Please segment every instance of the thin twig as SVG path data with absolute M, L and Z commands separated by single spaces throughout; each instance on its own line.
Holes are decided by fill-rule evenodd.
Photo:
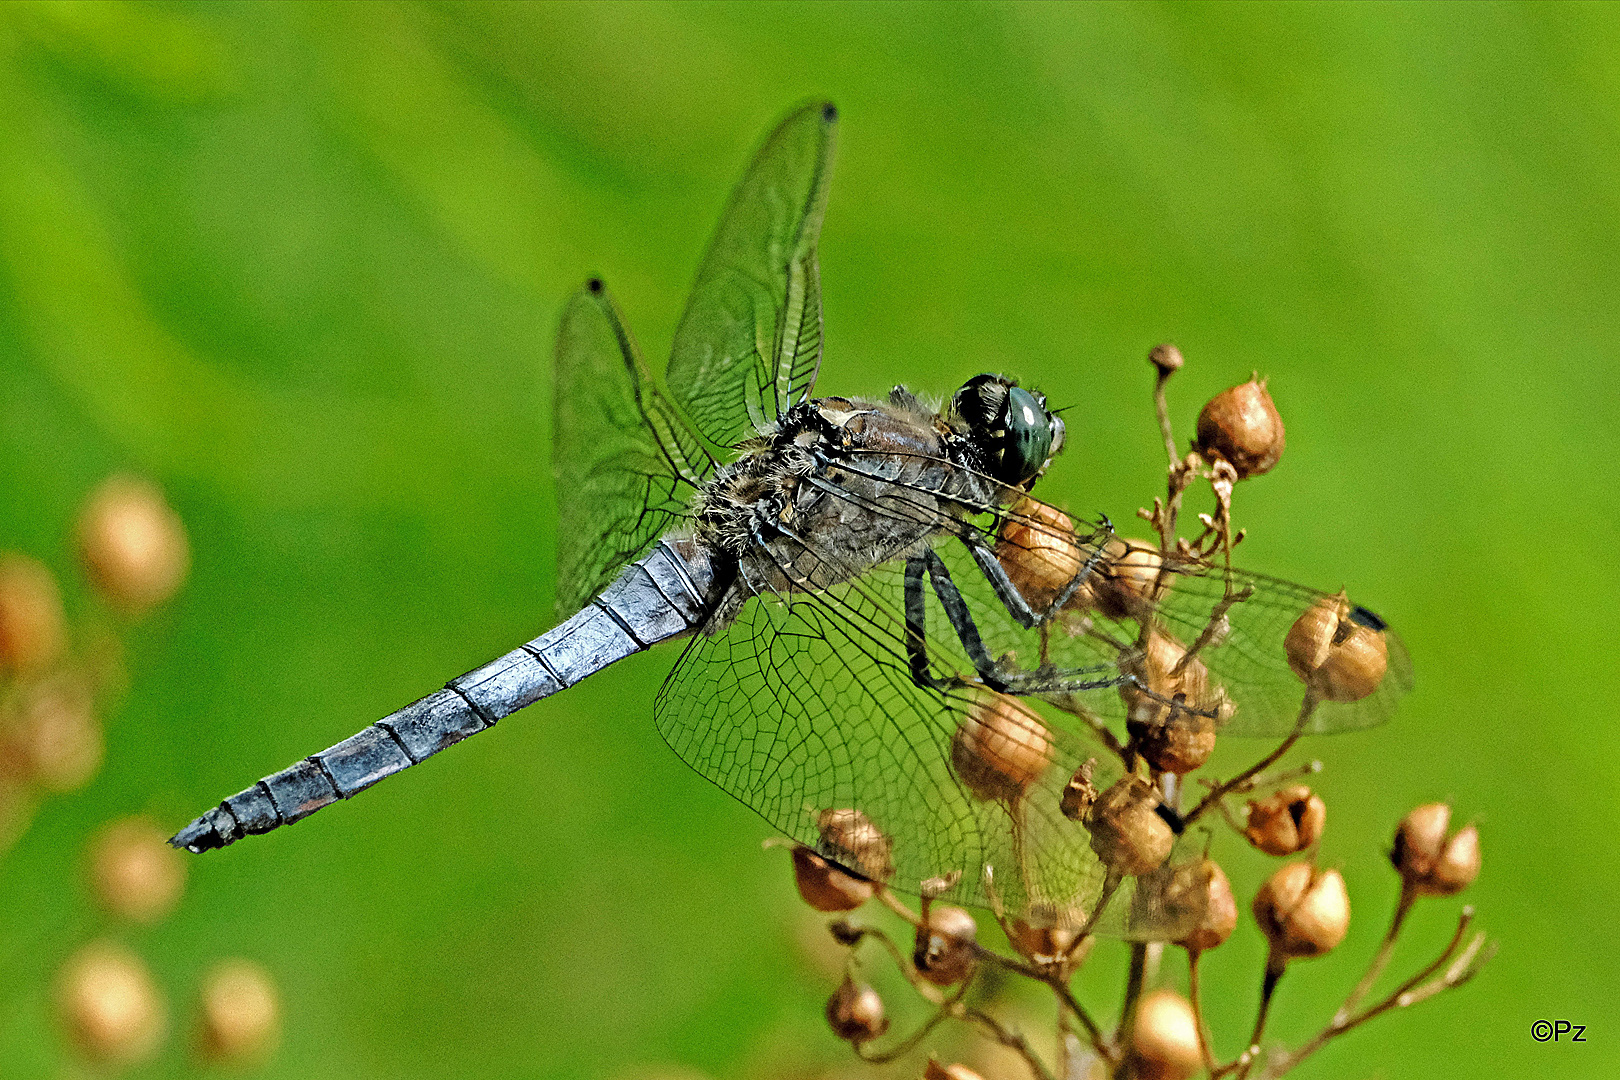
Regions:
M 1183 819 L 1184 826 L 1189 826 L 1229 793 L 1279 760 L 1301 736 L 1319 701 L 1314 692 L 1307 690 L 1294 726 L 1290 733 L 1271 753 L 1231 780 L 1215 786 L 1189 815 Z
M 1332 1018 L 1331 1025 L 1342 1025 L 1370 991 L 1377 979 L 1385 969 L 1392 955 L 1394 946 L 1417 895 L 1407 879 L 1403 877 L 1399 901 L 1390 925 L 1378 950 L 1364 975 Z
M 1099 1027 L 1074 996 L 1067 982 L 1058 975 L 1054 974 L 1043 978 L 1053 989 L 1062 1004 L 1084 1029 L 1095 1052 L 1110 1064 L 1117 1064 L 1119 1053 L 1117 1046 L 1107 1040 Z
M 1200 1050 L 1205 1070 L 1211 1074 L 1215 1073 L 1217 1067 L 1206 1025 L 1202 1014 L 1199 973 L 1199 961 L 1202 950 L 1194 948 L 1188 948 L 1189 972 L 1189 996 Z
M 965 979 L 951 996 L 938 1003 L 938 1007 L 932 1016 L 910 1036 L 881 1053 L 868 1053 L 865 1048 L 867 1043 L 856 1043 L 853 1047 L 856 1056 L 869 1063 L 882 1064 L 893 1061 L 913 1050 L 934 1028 L 948 1016 L 961 1015 L 960 1004 L 972 981 L 971 977 Z
M 1121 1008 L 1119 1024 L 1115 1036 L 1115 1041 L 1123 1044 L 1126 1033 L 1133 1019 L 1134 1011 L 1143 989 L 1146 966 L 1147 945 L 1142 942 L 1131 942 L 1130 963 Z
M 1458 949 L 1473 919 L 1473 907 L 1465 907 L 1459 917 L 1457 928 L 1445 948 L 1436 959 L 1402 983 L 1385 998 L 1355 1015 L 1342 1020 L 1338 1017 L 1301 1048 L 1274 1061 L 1265 1074 L 1266 1080 L 1280 1077 L 1320 1049 L 1329 1041 L 1392 1009 L 1404 1008 L 1467 982 L 1491 954 L 1480 957 L 1486 943 L 1484 934 L 1476 935 L 1459 954 Z M 1456 959 L 1441 978 L 1424 983 L 1455 955 Z
M 1006 1028 L 988 1014 L 976 1009 L 968 1009 L 965 1013 L 966 1019 L 978 1023 L 987 1029 L 994 1039 L 1018 1053 L 1022 1057 L 1037 1080 L 1054 1080 L 1050 1072 L 1035 1054 L 1021 1034 Z

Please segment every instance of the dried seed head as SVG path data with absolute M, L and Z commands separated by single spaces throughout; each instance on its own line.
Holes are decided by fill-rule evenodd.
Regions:
M 1285 649 L 1291 670 L 1323 700 L 1335 702 L 1353 702 L 1368 696 L 1380 686 L 1389 664 L 1383 622 L 1365 609 L 1350 605 L 1344 592 L 1336 596 L 1324 596 L 1298 618 L 1285 637 Z
M 872 881 L 852 875 L 831 864 L 807 847 L 796 845 L 792 853 L 796 885 L 801 896 L 812 908 L 824 912 L 837 912 L 855 910 L 874 895 L 876 887 Z
M 969 791 L 979 799 L 1012 801 L 1021 797 L 1027 789 L 1039 779 L 1051 760 L 1053 748 L 1044 723 L 1017 699 L 1007 695 L 998 694 L 974 702 L 958 727 L 952 741 L 951 758 L 954 769 Z
M 1283 856 L 1296 853 L 1317 843 L 1325 825 L 1325 802 L 1306 785 L 1294 785 L 1278 791 L 1263 800 L 1250 801 L 1245 835 L 1256 848 L 1270 855 Z
M 822 810 L 816 820 L 821 833 L 821 847 L 826 856 L 849 870 L 877 882 L 886 882 L 894 873 L 892 858 L 892 840 L 873 824 L 867 816 L 856 808 Z
M 1199 452 L 1207 458 L 1223 460 L 1232 466 L 1239 479 L 1262 474 L 1274 467 L 1285 449 L 1285 432 L 1281 418 L 1263 380 L 1253 379 L 1245 383 L 1222 392 L 1206 404 L 1198 417 L 1196 442 Z
M 183 525 L 156 485 L 130 476 L 115 476 L 104 482 L 88 499 L 79 522 L 80 553 L 89 575 L 111 604 L 132 614 L 141 613 L 172 597 L 183 581 L 189 568 L 189 546 Z
M 1098 759 L 1094 756 L 1089 758 L 1078 767 L 1065 787 L 1060 800 L 1060 810 L 1067 819 L 1074 821 L 1083 821 L 1089 813 L 1098 795 L 1093 782 L 1094 773 Z
M 928 906 L 923 923 L 917 927 L 914 946 L 913 961 L 919 975 L 929 982 L 942 986 L 955 985 L 971 973 L 977 960 L 976 923 L 968 912 L 961 908 L 937 904 Z
M 1204 903 L 1202 916 L 1192 930 L 1177 943 L 1191 951 L 1201 951 L 1213 948 L 1223 943 L 1235 928 L 1238 918 L 1236 903 L 1227 877 L 1217 863 L 1206 858 L 1200 864 Z
M 960 1063 L 953 1063 L 942 1065 L 935 1059 L 931 1055 L 926 1065 L 922 1080 L 983 1080 L 980 1074 Z
M 31 674 L 48 668 L 61 654 L 65 637 L 62 603 L 55 579 L 42 563 L 17 553 L 0 554 L 0 673 Z
M 1390 859 L 1408 886 L 1421 895 L 1453 895 L 1471 883 L 1480 871 L 1481 859 L 1477 828 L 1471 824 L 1447 837 L 1452 808 L 1442 802 L 1418 806 L 1404 818 L 1397 831 Z
M 1092 849 L 1111 870 L 1129 876 L 1145 874 L 1161 866 L 1174 846 L 1175 834 L 1157 812 L 1160 801 L 1158 794 L 1148 782 L 1136 776 L 1126 776 L 1098 796 L 1086 819 Z
M 262 1060 L 274 1047 L 279 1037 L 280 1019 L 279 995 L 272 979 L 261 966 L 246 960 L 230 960 L 218 964 L 205 977 L 201 992 L 201 1050 L 208 1059 L 225 1064 L 249 1064 Z
M 1350 915 L 1348 896 L 1343 879 L 1337 870 L 1320 871 L 1308 862 L 1296 862 L 1283 866 L 1262 886 L 1253 903 L 1253 914 L 1277 956 L 1287 959 L 1319 956 L 1336 947 L 1346 935 Z
M 1129 1051 L 1132 1064 L 1132 1075 L 1143 1080 L 1186 1080 L 1201 1070 L 1203 1066 L 1195 1015 L 1189 1002 L 1171 990 L 1158 990 L 1146 995 L 1139 1001 L 1131 1028 Z
M 881 998 L 873 988 L 864 984 L 858 984 L 847 975 L 827 1003 L 826 1014 L 829 1025 L 838 1037 L 856 1045 L 881 1036 L 889 1026 Z
M 1014 919 L 1007 925 L 1009 939 L 1014 948 L 1024 957 L 1037 964 L 1053 964 L 1067 956 L 1076 942 L 1076 932 L 1058 912 L 1045 905 L 1032 905 L 1026 915 Z
M 1201 767 L 1214 749 L 1218 720 L 1224 720 L 1233 710 L 1222 688 L 1210 689 L 1207 667 L 1196 656 L 1188 657 L 1183 646 L 1167 633 L 1153 627 L 1141 653 L 1124 664 L 1134 681 L 1120 685 L 1120 693 L 1127 710 L 1127 728 L 1140 752 L 1156 769 L 1181 775 Z
M 67 962 L 58 979 L 58 1013 L 70 1037 L 88 1057 L 100 1062 L 121 1063 L 137 1061 L 150 1055 L 159 1046 L 166 1023 L 166 1008 L 144 964 L 136 956 L 105 941 L 84 947 Z
M 27 687 L 3 718 L 3 729 L 0 733 L 0 770 L 18 780 L 55 792 L 67 792 L 83 786 L 97 772 L 103 756 L 102 728 L 94 715 L 90 692 L 74 677 L 63 675 Z
M 1148 359 L 1161 376 L 1167 377 L 1174 372 L 1182 368 L 1184 364 L 1184 359 L 1178 348 L 1174 344 L 1163 343 L 1153 347 L 1149 353 Z
M 1074 534 L 1072 518 L 1055 508 L 1026 497 L 1016 505 L 1001 530 L 994 552 L 1013 583 L 1036 610 L 1047 608 L 1084 566 L 1084 558 Z
M 1104 546 L 1104 559 L 1095 571 L 1095 581 L 1088 585 L 1088 596 L 1102 615 L 1116 619 L 1146 617 L 1151 610 L 1156 596 L 1158 579 L 1163 560 L 1157 544 L 1141 540 L 1113 537 Z
M 140 922 L 156 922 L 174 909 L 183 893 L 187 870 L 184 857 L 166 842 L 167 833 L 147 818 L 133 817 L 113 822 L 103 829 L 93 844 L 90 854 L 90 876 L 93 892 L 102 907 L 114 915 Z
M 1469 823 L 1450 838 L 1442 855 L 1429 876 L 1423 883 L 1423 891 L 1435 895 L 1452 895 L 1467 887 L 1478 876 L 1482 863 L 1478 832 L 1475 825 Z

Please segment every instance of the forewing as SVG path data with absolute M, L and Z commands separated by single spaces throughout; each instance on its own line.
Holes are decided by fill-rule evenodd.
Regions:
M 894 563 L 817 592 L 764 593 L 749 599 L 729 626 L 694 638 L 658 696 L 655 713 L 661 734 L 686 763 L 796 840 L 839 859 L 824 842 L 817 818 L 826 811 L 859 810 L 892 842 L 893 887 L 916 894 L 927 879 L 949 876 L 957 883 L 944 895 L 959 902 L 1080 926 L 1100 899 L 1105 878 L 1085 827 L 1058 812 L 1064 787 L 1084 761 L 1095 759 L 1095 782 L 1105 787 L 1119 773 L 1117 765 L 1072 718 L 1053 712 L 1041 718 L 1050 739 L 1050 758 L 1038 781 L 1017 798 L 979 798 L 964 785 L 952 764 L 952 739 L 983 689 L 926 689 L 911 678 L 905 646 L 902 564 Z M 1164 937 L 1178 931 L 1164 905 L 1132 898 L 1136 882 L 1128 879 L 1106 907 L 1099 931 L 1121 936 Z M 936 603 L 930 600 L 928 648 L 933 669 L 940 673 L 972 670 Z
M 554 460 L 559 502 L 558 561 L 558 608 L 564 615 L 574 613 L 609 583 L 622 566 L 641 554 L 682 515 L 692 490 L 713 467 L 701 444 L 655 387 L 615 305 L 603 284 L 593 280 L 574 294 L 563 311 L 555 358 L 554 411 Z
M 822 355 L 822 317 L 816 245 L 825 208 L 836 114 L 830 103 L 816 102 L 801 107 L 784 119 L 766 140 L 733 193 L 698 274 L 688 305 L 676 332 L 666 379 L 672 397 L 709 440 L 730 447 L 810 394 Z

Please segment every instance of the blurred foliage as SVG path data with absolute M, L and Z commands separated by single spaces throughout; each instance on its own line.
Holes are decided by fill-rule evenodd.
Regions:
M 1613 548 L 1620 277 L 1620 15 L 1603 5 L 1117 5 L 0 4 L 0 546 L 47 560 L 69 584 L 75 507 L 110 472 L 133 469 L 161 482 L 190 529 L 195 567 L 185 593 L 129 638 L 131 691 L 109 723 L 106 765 L 90 789 L 52 801 L 0 867 L 0 1074 L 71 1076 L 50 1010 L 52 972 L 103 927 L 84 882 L 88 838 L 110 817 L 145 812 L 168 826 L 537 633 L 549 623 L 554 509 L 548 464 L 549 344 L 562 298 L 590 272 L 610 281 L 651 356 L 665 349 L 709 228 L 754 142 L 791 102 L 825 93 L 842 107 L 841 143 L 823 241 L 827 392 L 946 391 L 980 369 L 1012 370 L 1064 405 L 1073 442 L 1042 488 L 1046 498 L 1123 522 L 1163 484 L 1145 350 L 1173 338 L 1190 359 L 1171 394 L 1184 433 L 1204 398 L 1260 369 L 1290 426 L 1283 465 L 1238 493 L 1245 564 L 1331 588 L 1343 582 L 1402 628 L 1420 687 L 1388 728 L 1315 742 L 1329 814 L 1324 856 L 1344 869 L 1356 913 L 1343 957 L 1300 967 L 1275 1009 L 1274 1034 L 1297 1044 L 1353 983 L 1396 898 L 1382 849 L 1406 808 L 1439 797 L 1483 824 L 1486 869 L 1469 897 L 1504 948 L 1476 984 L 1348 1037 L 1302 1069 L 1301 1076 L 1597 1075 L 1618 1064 L 1604 1018 L 1620 1011 L 1613 889 L 1619 871 Z M 141 1076 L 186 1075 L 196 986 L 217 956 L 251 956 L 275 974 L 286 1001 L 285 1043 L 261 1074 L 288 1077 L 637 1076 L 677 1066 L 725 1077 L 809 1074 L 846 1058 L 819 1020 L 831 979 L 804 966 L 787 864 L 755 817 L 685 771 L 652 732 L 649 703 L 674 653 L 659 649 L 559 697 L 344 807 L 196 862 L 179 912 L 156 927 L 114 934 L 146 956 L 171 1001 L 175 1037 Z M 1252 1012 L 1262 941 L 1248 924 L 1204 965 L 1217 1047 L 1232 1054 Z M 1420 911 L 1397 966 L 1426 956 L 1456 904 Z M 1539 1017 L 1593 1025 L 1585 1046 L 1533 1043 Z M 1225 845 L 1237 892 L 1250 896 L 1265 862 Z M 1092 996 L 1115 1001 L 1118 950 L 1083 981 Z

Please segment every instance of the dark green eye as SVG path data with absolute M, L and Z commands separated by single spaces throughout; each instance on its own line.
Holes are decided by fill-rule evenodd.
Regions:
M 1002 446 L 1001 480 L 1021 485 L 1033 478 L 1047 462 L 1054 451 L 1054 437 L 1061 428 L 1037 397 L 1021 387 L 1011 386 L 1008 391 L 1003 421 L 1005 434 Z

